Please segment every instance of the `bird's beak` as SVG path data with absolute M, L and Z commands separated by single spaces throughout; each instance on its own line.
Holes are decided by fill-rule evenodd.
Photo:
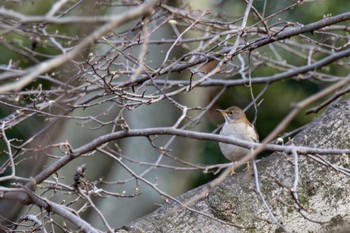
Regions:
M 215 110 L 217 111 L 223 115 L 225 115 L 226 114 L 225 110 L 217 109 Z

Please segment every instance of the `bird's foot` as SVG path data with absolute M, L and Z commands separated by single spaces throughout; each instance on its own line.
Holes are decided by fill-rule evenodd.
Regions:
M 245 167 L 244 171 L 249 171 L 247 172 L 251 171 L 252 167 L 251 169 L 250 160 L 248 163 L 247 161 L 246 168 Z
M 234 169 L 235 168 L 232 168 L 230 174 L 230 176 L 236 175 L 236 173 Z

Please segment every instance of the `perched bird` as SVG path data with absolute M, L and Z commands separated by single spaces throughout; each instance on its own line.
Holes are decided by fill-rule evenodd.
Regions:
M 246 116 L 243 110 L 236 106 L 232 106 L 225 110 L 217 110 L 222 114 L 225 119 L 225 122 L 219 134 L 225 136 L 232 138 L 254 142 L 259 142 L 259 137 L 254 127 L 249 121 Z M 226 158 L 234 162 L 241 159 L 251 151 L 246 148 L 230 144 L 222 143 L 220 142 L 219 144 L 221 151 Z M 249 163 L 248 166 L 249 169 Z

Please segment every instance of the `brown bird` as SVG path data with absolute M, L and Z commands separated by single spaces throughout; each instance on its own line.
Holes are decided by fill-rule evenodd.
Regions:
M 259 142 L 259 136 L 254 127 L 247 118 L 243 110 L 236 106 L 232 106 L 225 110 L 217 110 L 222 114 L 225 119 L 225 122 L 219 134 L 225 136 L 232 138 L 249 141 L 250 142 Z M 251 151 L 248 149 L 243 147 L 230 144 L 222 143 L 220 141 L 219 146 L 221 151 L 226 158 L 234 162 L 240 160 L 245 156 Z M 249 169 L 249 162 L 248 167 Z

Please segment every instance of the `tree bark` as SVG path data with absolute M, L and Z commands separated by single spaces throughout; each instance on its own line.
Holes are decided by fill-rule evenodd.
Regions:
M 290 232 L 336 232 L 349 230 L 350 214 L 350 180 L 348 176 L 327 165 L 323 165 L 313 159 L 308 155 L 304 155 L 298 154 L 298 202 L 305 210 L 295 209 L 296 203 L 291 191 L 295 177 L 294 172 L 295 166 L 291 155 L 280 153 L 274 153 L 257 163 L 261 191 L 277 219 L 285 230 L 273 222 L 256 191 L 253 175 L 247 172 L 243 172 L 226 178 L 220 185 L 213 189 L 203 198 L 191 204 L 190 207 L 213 217 L 211 218 L 183 208 L 175 202 L 171 202 L 162 206 L 152 213 L 135 221 L 128 226 L 128 232 L 282 232 L 286 230 Z M 337 148 L 341 149 L 350 148 L 350 99 L 331 106 L 316 119 L 307 126 L 288 143 L 296 145 L 320 148 Z M 325 155 L 319 157 L 328 161 L 333 165 L 348 168 L 350 164 L 349 155 Z M 200 193 L 207 186 L 203 185 L 176 198 L 184 203 Z M 214 218 L 222 220 L 217 222 Z

